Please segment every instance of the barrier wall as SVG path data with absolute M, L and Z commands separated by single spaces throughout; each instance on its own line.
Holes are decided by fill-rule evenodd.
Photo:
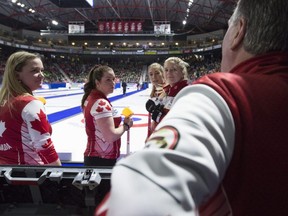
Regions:
M 64 82 L 62 83 L 51 83 L 47 85 L 49 85 L 49 89 L 65 88 L 66 88 L 66 83 Z
M 83 85 L 85 84 L 77 83 L 71 83 L 73 84 L 62 82 L 64 83 L 46 83 L 42 85 L 42 89 L 50 89 L 67 88 L 75 88 L 75 87 L 79 88 L 83 88 Z M 148 82 L 143 82 L 141 88 L 142 89 L 144 90 L 145 89 L 149 87 L 148 84 L 149 86 Z M 115 84 L 115 89 L 119 88 L 123 88 L 121 86 L 121 83 L 120 82 Z M 134 83 L 128 83 L 128 86 L 126 87 L 129 87 L 133 85 L 137 85 Z
M 48 215 L 82 215 L 92 216 L 97 206 L 103 199 L 110 186 L 111 167 L 66 167 L 20 166 L 0 166 L 0 214 L 12 216 L 27 215 L 47 216 Z M 105 187 L 105 194 L 103 191 Z

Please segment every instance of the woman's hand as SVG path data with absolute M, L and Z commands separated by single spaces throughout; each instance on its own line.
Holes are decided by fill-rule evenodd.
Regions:
M 128 130 L 127 128 L 128 131 L 133 125 L 133 119 L 130 117 L 125 117 L 124 120 L 124 125 L 127 126 Z

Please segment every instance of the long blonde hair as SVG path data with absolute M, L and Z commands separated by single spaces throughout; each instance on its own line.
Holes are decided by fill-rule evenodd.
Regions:
M 153 63 L 149 65 L 148 68 L 148 73 L 150 69 L 153 69 L 159 72 L 161 75 L 164 83 L 163 83 L 161 87 L 160 85 L 159 88 L 164 87 L 162 86 L 165 85 L 164 70 L 163 66 L 161 64 L 157 63 Z M 158 88 L 157 90 L 157 86 L 153 85 L 152 84 L 152 89 L 150 95 L 151 98 L 157 96 L 159 96 L 161 92 L 160 93 Z
M 4 106 L 9 100 L 17 96 L 22 95 L 33 95 L 32 91 L 25 84 L 18 80 L 18 74 L 27 63 L 27 62 L 36 58 L 41 58 L 39 54 L 30 53 L 25 51 L 19 51 L 14 53 L 13 53 L 7 60 L 4 72 L 2 86 L 0 90 L 0 106 Z
M 189 63 L 186 62 L 181 59 L 182 58 L 176 57 L 169 57 L 169 58 L 165 60 L 164 65 L 165 67 L 165 64 L 169 62 L 174 64 L 179 65 L 182 70 L 183 76 L 183 80 L 188 80 L 188 72 L 187 68 L 190 66 Z

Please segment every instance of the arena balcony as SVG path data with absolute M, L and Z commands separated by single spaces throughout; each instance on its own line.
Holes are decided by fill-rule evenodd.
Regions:
M 3 46 L 16 47 L 14 48 L 42 52 L 58 53 L 73 54 L 98 55 L 137 55 L 141 56 L 146 55 L 172 55 L 198 54 L 209 52 L 214 50 L 221 49 L 221 42 L 223 41 L 218 41 L 218 43 L 206 43 L 201 46 L 193 44 L 180 47 L 174 46 L 170 46 L 164 47 L 155 45 L 151 46 L 127 47 L 115 46 L 111 47 L 103 46 L 97 46 L 93 47 L 89 46 L 80 46 L 64 45 L 49 43 L 33 42 L 28 43 L 24 40 L 20 40 L 12 39 L 9 37 L 0 36 L 0 45 Z

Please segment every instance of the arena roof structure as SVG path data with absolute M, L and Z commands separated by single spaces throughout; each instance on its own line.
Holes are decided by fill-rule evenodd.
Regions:
M 99 31 L 99 22 L 108 22 L 115 21 L 119 22 L 126 21 L 140 21 L 143 25 L 143 32 L 152 32 L 156 22 L 168 23 L 171 27 L 171 32 L 176 35 L 191 35 L 205 33 L 221 29 L 226 29 L 228 20 L 232 13 L 237 0 L 0 0 L 0 23 L 8 26 L 14 29 L 25 29 L 38 31 L 45 30 L 52 30 L 66 32 L 68 31 L 69 22 L 83 22 L 85 25 L 85 32 L 95 32 Z M 58 25 L 54 26 L 52 21 L 57 21 Z M 185 25 L 182 24 L 185 20 Z

